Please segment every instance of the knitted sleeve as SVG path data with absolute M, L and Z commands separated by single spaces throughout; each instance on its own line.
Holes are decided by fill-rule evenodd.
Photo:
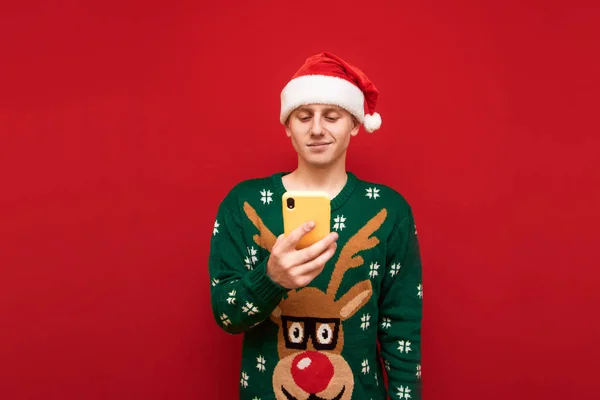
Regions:
M 388 391 L 392 398 L 416 400 L 421 400 L 421 331 L 422 309 L 422 268 L 416 228 L 412 211 L 395 226 L 395 230 L 388 242 L 388 253 L 385 278 L 383 283 L 378 331 L 381 348 L 381 353 L 388 376 Z
M 222 329 L 231 334 L 243 333 L 266 319 L 277 305 L 287 290 L 270 279 L 266 273 L 267 257 L 259 261 L 254 254 L 248 253 L 239 216 L 223 202 L 219 207 L 211 239 L 209 260 L 210 290 L 212 309 L 215 320 Z

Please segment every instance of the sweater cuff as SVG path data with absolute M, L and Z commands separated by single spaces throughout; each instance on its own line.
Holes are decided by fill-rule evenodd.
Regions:
M 266 267 L 268 258 L 266 258 L 251 271 L 245 275 L 242 279 L 247 292 L 255 299 L 265 305 L 271 306 L 274 308 L 279 302 L 283 296 L 288 290 L 275 282 L 266 274 Z

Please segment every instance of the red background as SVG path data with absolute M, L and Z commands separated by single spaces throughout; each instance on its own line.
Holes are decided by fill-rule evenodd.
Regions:
M 238 392 L 240 336 L 226 336 L 213 321 L 209 304 L 208 249 L 217 204 L 236 181 L 295 167 L 294 152 L 277 120 L 280 90 L 308 55 L 329 50 L 360 66 L 381 90 L 382 129 L 371 135 L 363 131 L 351 143 L 348 167 L 361 177 L 388 183 L 404 194 L 415 210 L 424 266 L 423 378 L 425 399 L 597 399 L 600 364 L 597 229 L 599 218 L 598 162 L 600 155 L 598 112 L 598 8 L 577 1 L 433 2 L 368 1 L 354 7 L 345 2 L 284 2 L 122 1 L 63 1 L 3 3 L 0 9 L 0 399 L 234 399 Z

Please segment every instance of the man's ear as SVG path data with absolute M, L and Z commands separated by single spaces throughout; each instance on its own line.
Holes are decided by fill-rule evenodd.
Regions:
M 353 129 L 351 131 L 351 136 L 355 136 L 358 134 L 360 127 L 361 124 L 360 123 L 356 118 L 357 117 L 353 117 L 353 121 L 354 125 Z
M 291 137 L 292 133 L 289 127 L 289 124 L 290 116 L 288 116 L 284 124 L 286 132 L 287 137 Z

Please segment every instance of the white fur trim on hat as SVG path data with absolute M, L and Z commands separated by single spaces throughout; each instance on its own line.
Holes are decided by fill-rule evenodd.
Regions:
M 329 104 L 336 105 L 345 109 L 352 114 L 362 123 L 364 120 L 364 94 L 357 86 L 344 79 L 332 76 L 318 75 L 305 75 L 292 79 L 281 92 L 281 101 L 280 122 L 283 124 L 293 110 L 302 105 L 313 104 Z

